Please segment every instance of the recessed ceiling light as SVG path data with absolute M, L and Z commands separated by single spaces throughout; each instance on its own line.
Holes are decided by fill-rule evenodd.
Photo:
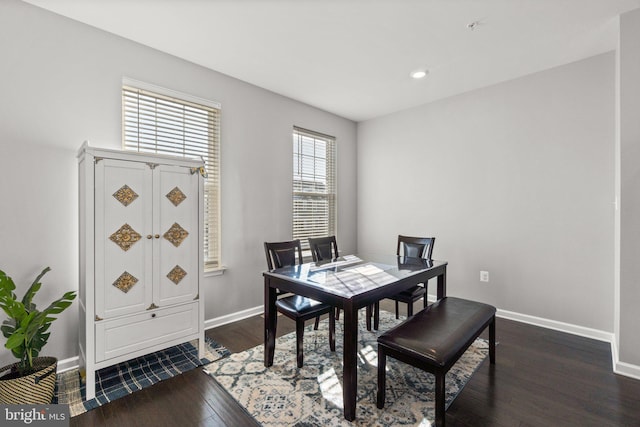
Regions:
M 426 70 L 417 70 L 412 72 L 411 71 L 410 76 L 414 79 L 420 79 L 425 77 L 428 73 L 428 71 Z

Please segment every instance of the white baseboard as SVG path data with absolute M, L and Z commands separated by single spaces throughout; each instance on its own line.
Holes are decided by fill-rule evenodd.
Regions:
M 547 319 L 518 313 L 504 310 L 498 309 L 495 316 L 541 327 L 567 333 L 610 343 L 614 341 L 614 334 L 612 333 L 562 322 Z
M 618 350 L 615 339 L 611 343 L 612 354 L 613 364 L 613 369 L 614 373 L 636 379 L 640 380 L 640 366 L 633 365 L 625 362 L 619 362 L 619 357 Z
M 61 373 L 67 371 L 78 368 L 79 366 L 79 359 L 78 355 L 73 357 L 61 360 L 58 361 L 57 369 L 56 371 L 57 373 Z
M 635 379 L 640 380 L 640 366 L 630 364 L 623 362 L 614 363 L 614 373 Z
M 261 304 L 260 306 L 255 307 L 237 312 L 215 318 L 205 320 L 205 330 L 213 328 L 231 323 L 257 315 L 264 313 L 264 308 Z
M 496 316 L 502 318 L 554 330 L 597 340 L 614 343 L 614 334 L 612 333 L 562 322 L 552 320 L 505 310 L 497 309 Z M 436 295 L 428 295 L 428 302 L 436 302 Z

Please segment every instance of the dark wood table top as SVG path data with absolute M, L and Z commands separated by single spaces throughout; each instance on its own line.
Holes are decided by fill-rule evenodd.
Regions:
M 445 261 L 431 260 L 392 255 L 360 254 L 356 255 L 346 255 L 329 262 L 309 263 L 272 270 L 263 274 L 284 280 L 293 285 L 289 286 L 278 280 L 278 286 L 283 290 L 290 291 L 331 303 L 340 307 L 348 300 L 363 299 L 357 306 L 363 306 L 368 300 L 377 301 L 380 289 L 399 282 L 412 279 L 447 265 Z M 385 294 L 389 295 L 389 289 L 385 289 Z

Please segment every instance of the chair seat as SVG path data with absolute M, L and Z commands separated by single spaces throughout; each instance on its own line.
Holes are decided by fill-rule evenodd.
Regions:
M 325 314 L 332 310 L 332 306 L 300 295 L 292 295 L 292 296 L 281 298 L 276 301 L 276 306 L 279 311 L 291 318 L 295 318 L 300 317 L 309 318 Z
M 426 291 L 423 286 L 415 286 L 407 290 L 400 292 L 396 294 L 389 298 L 395 300 L 402 302 L 412 302 L 420 298 L 425 295 Z

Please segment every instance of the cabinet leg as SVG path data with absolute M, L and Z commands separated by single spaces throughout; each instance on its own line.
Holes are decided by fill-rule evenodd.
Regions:
M 201 359 L 205 358 L 206 354 L 205 350 L 206 342 L 203 335 L 198 340 L 198 355 L 199 359 Z
M 86 369 L 85 383 L 86 391 L 86 401 L 90 400 L 95 398 L 95 370 L 93 369 Z

